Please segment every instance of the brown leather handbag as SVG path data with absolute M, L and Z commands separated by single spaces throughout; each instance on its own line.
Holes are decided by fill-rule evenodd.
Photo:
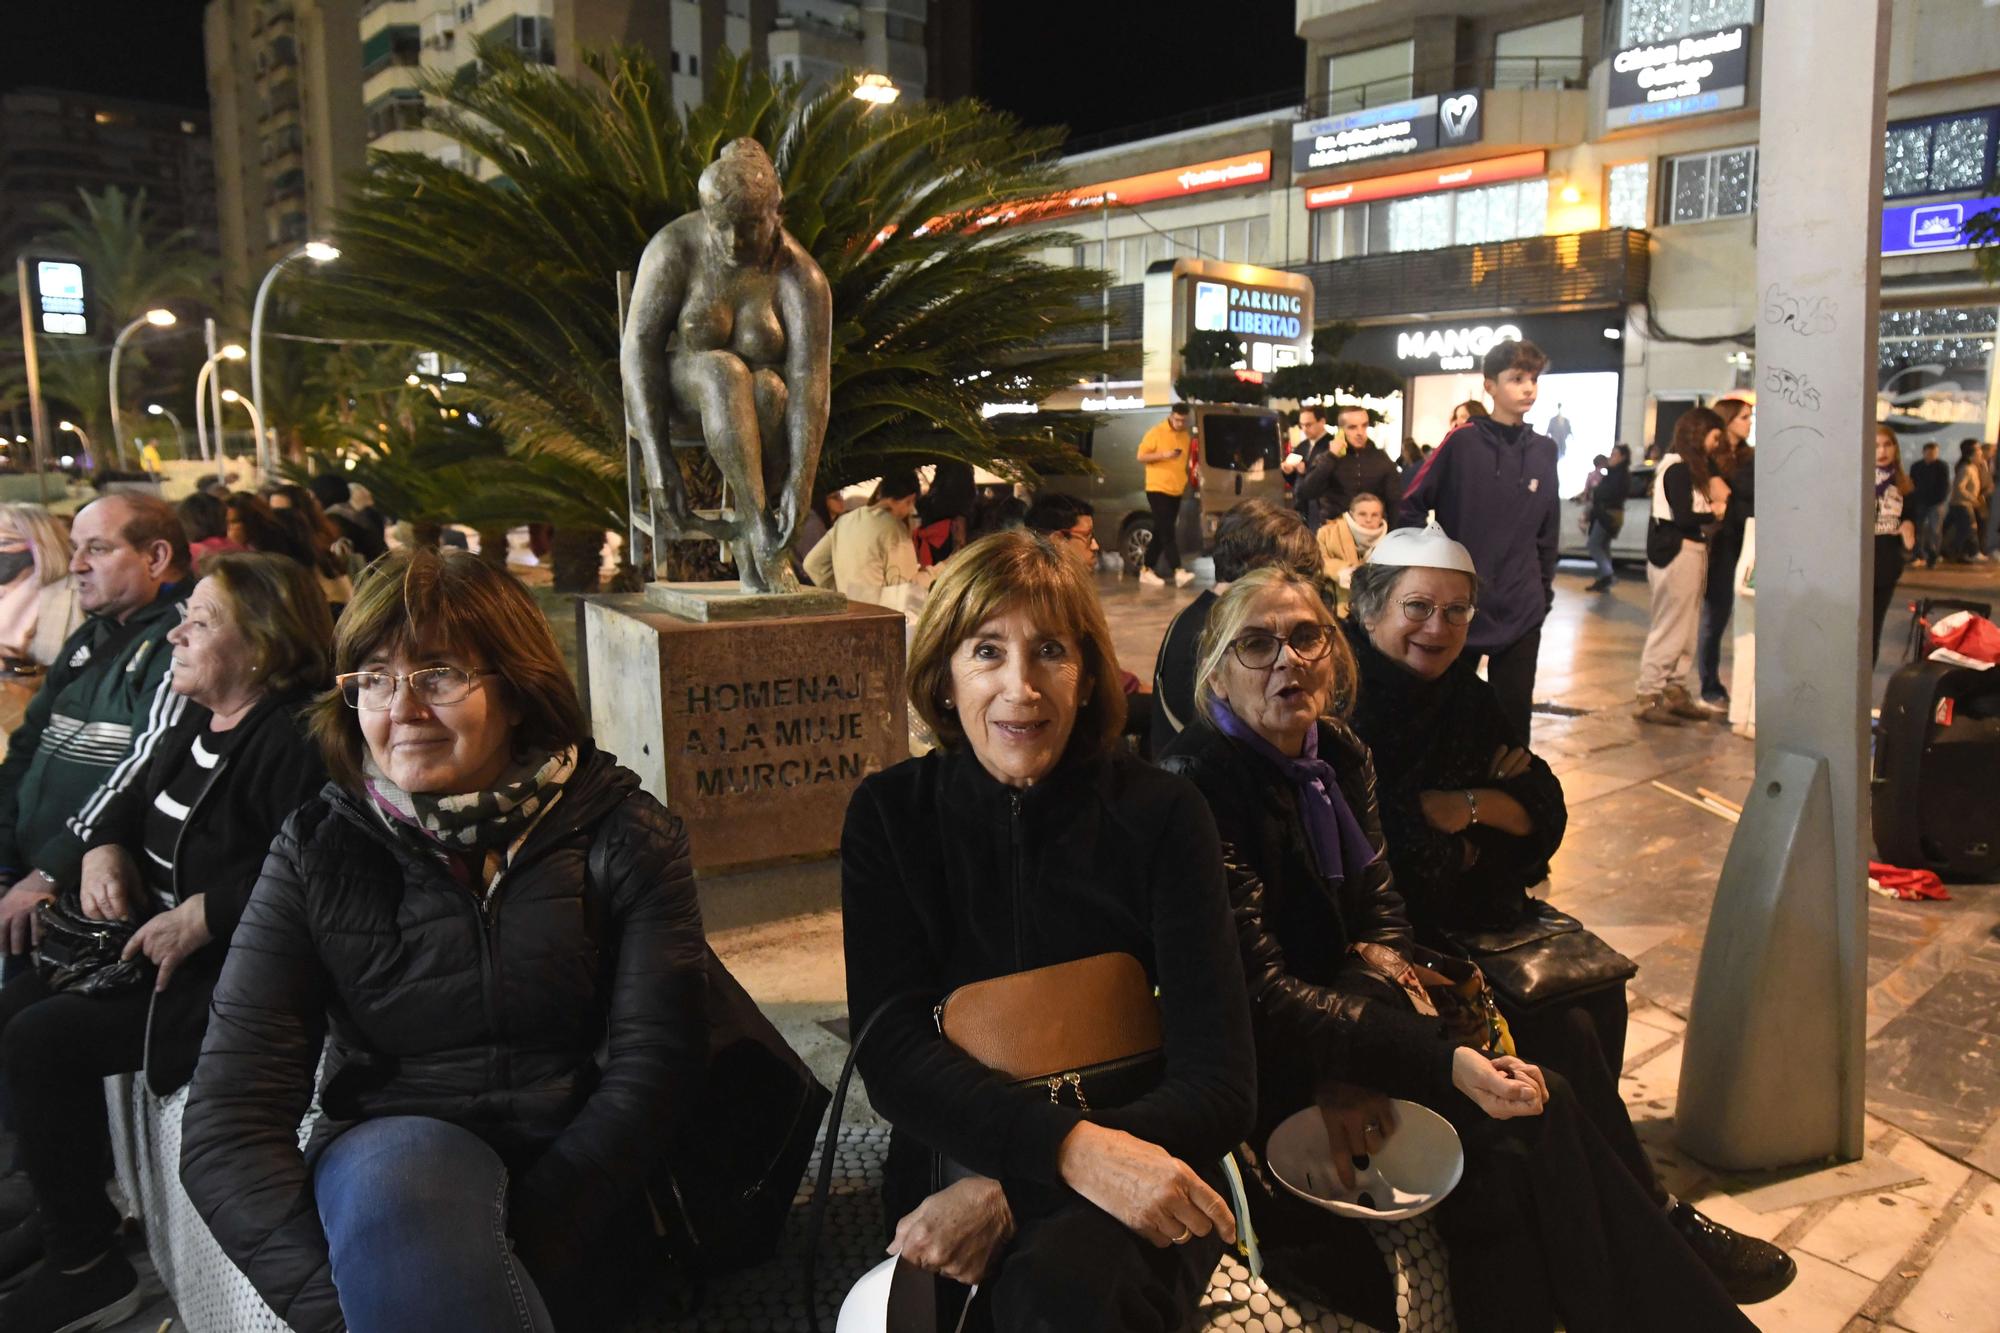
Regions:
M 949 993 L 933 1012 L 942 1036 L 970 1056 L 1014 1083 L 1046 1085 L 1052 1102 L 1066 1101 L 1081 1108 L 1114 1106 L 1144 1093 L 1158 1080 L 1163 1040 L 1157 998 L 1140 962 L 1130 954 L 1114 952 L 970 983 Z

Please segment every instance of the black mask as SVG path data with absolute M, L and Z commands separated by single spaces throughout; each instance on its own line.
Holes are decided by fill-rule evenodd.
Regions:
M 0 586 L 11 584 L 25 572 L 34 567 L 34 556 L 32 551 L 24 550 L 17 552 L 0 552 Z

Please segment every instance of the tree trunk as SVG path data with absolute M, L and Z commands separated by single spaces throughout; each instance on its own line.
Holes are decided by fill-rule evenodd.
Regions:
M 504 526 L 479 527 L 477 531 L 481 547 L 480 557 L 486 565 L 505 573 L 508 548 L 508 528 Z
M 599 589 L 603 549 L 606 538 L 605 529 L 593 527 L 557 528 L 553 536 L 551 550 L 553 585 L 555 592 L 594 593 Z

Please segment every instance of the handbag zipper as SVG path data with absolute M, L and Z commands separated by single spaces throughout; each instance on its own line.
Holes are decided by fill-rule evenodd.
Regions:
M 1023 937 L 1021 891 L 1022 851 L 1023 843 L 1021 823 L 1022 801 L 1020 793 L 1010 793 L 1011 812 L 1010 821 L 1012 905 L 1013 913 L 1014 961 L 1016 971 L 1025 970 Z

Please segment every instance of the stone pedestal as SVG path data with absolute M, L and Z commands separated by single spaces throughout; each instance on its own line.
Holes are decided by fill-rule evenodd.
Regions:
M 771 619 L 689 620 L 664 612 L 644 594 L 586 598 L 582 645 L 594 737 L 688 825 L 697 870 L 707 872 L 835 852 L 848 800 L 862 776 L 898 762 L 909 754 L 905 691 L 904 618 L 891 610 L 840 600 L 841 611 Z
M 743 588 L 738 582 L 648 582 L 642 592 L 650 606 L 682 619 L 705 622 L 786 619 L 805 616 L 842 614 L 848 600 L 838 592 L 806 587 L 792 592 L 757 592 Z

